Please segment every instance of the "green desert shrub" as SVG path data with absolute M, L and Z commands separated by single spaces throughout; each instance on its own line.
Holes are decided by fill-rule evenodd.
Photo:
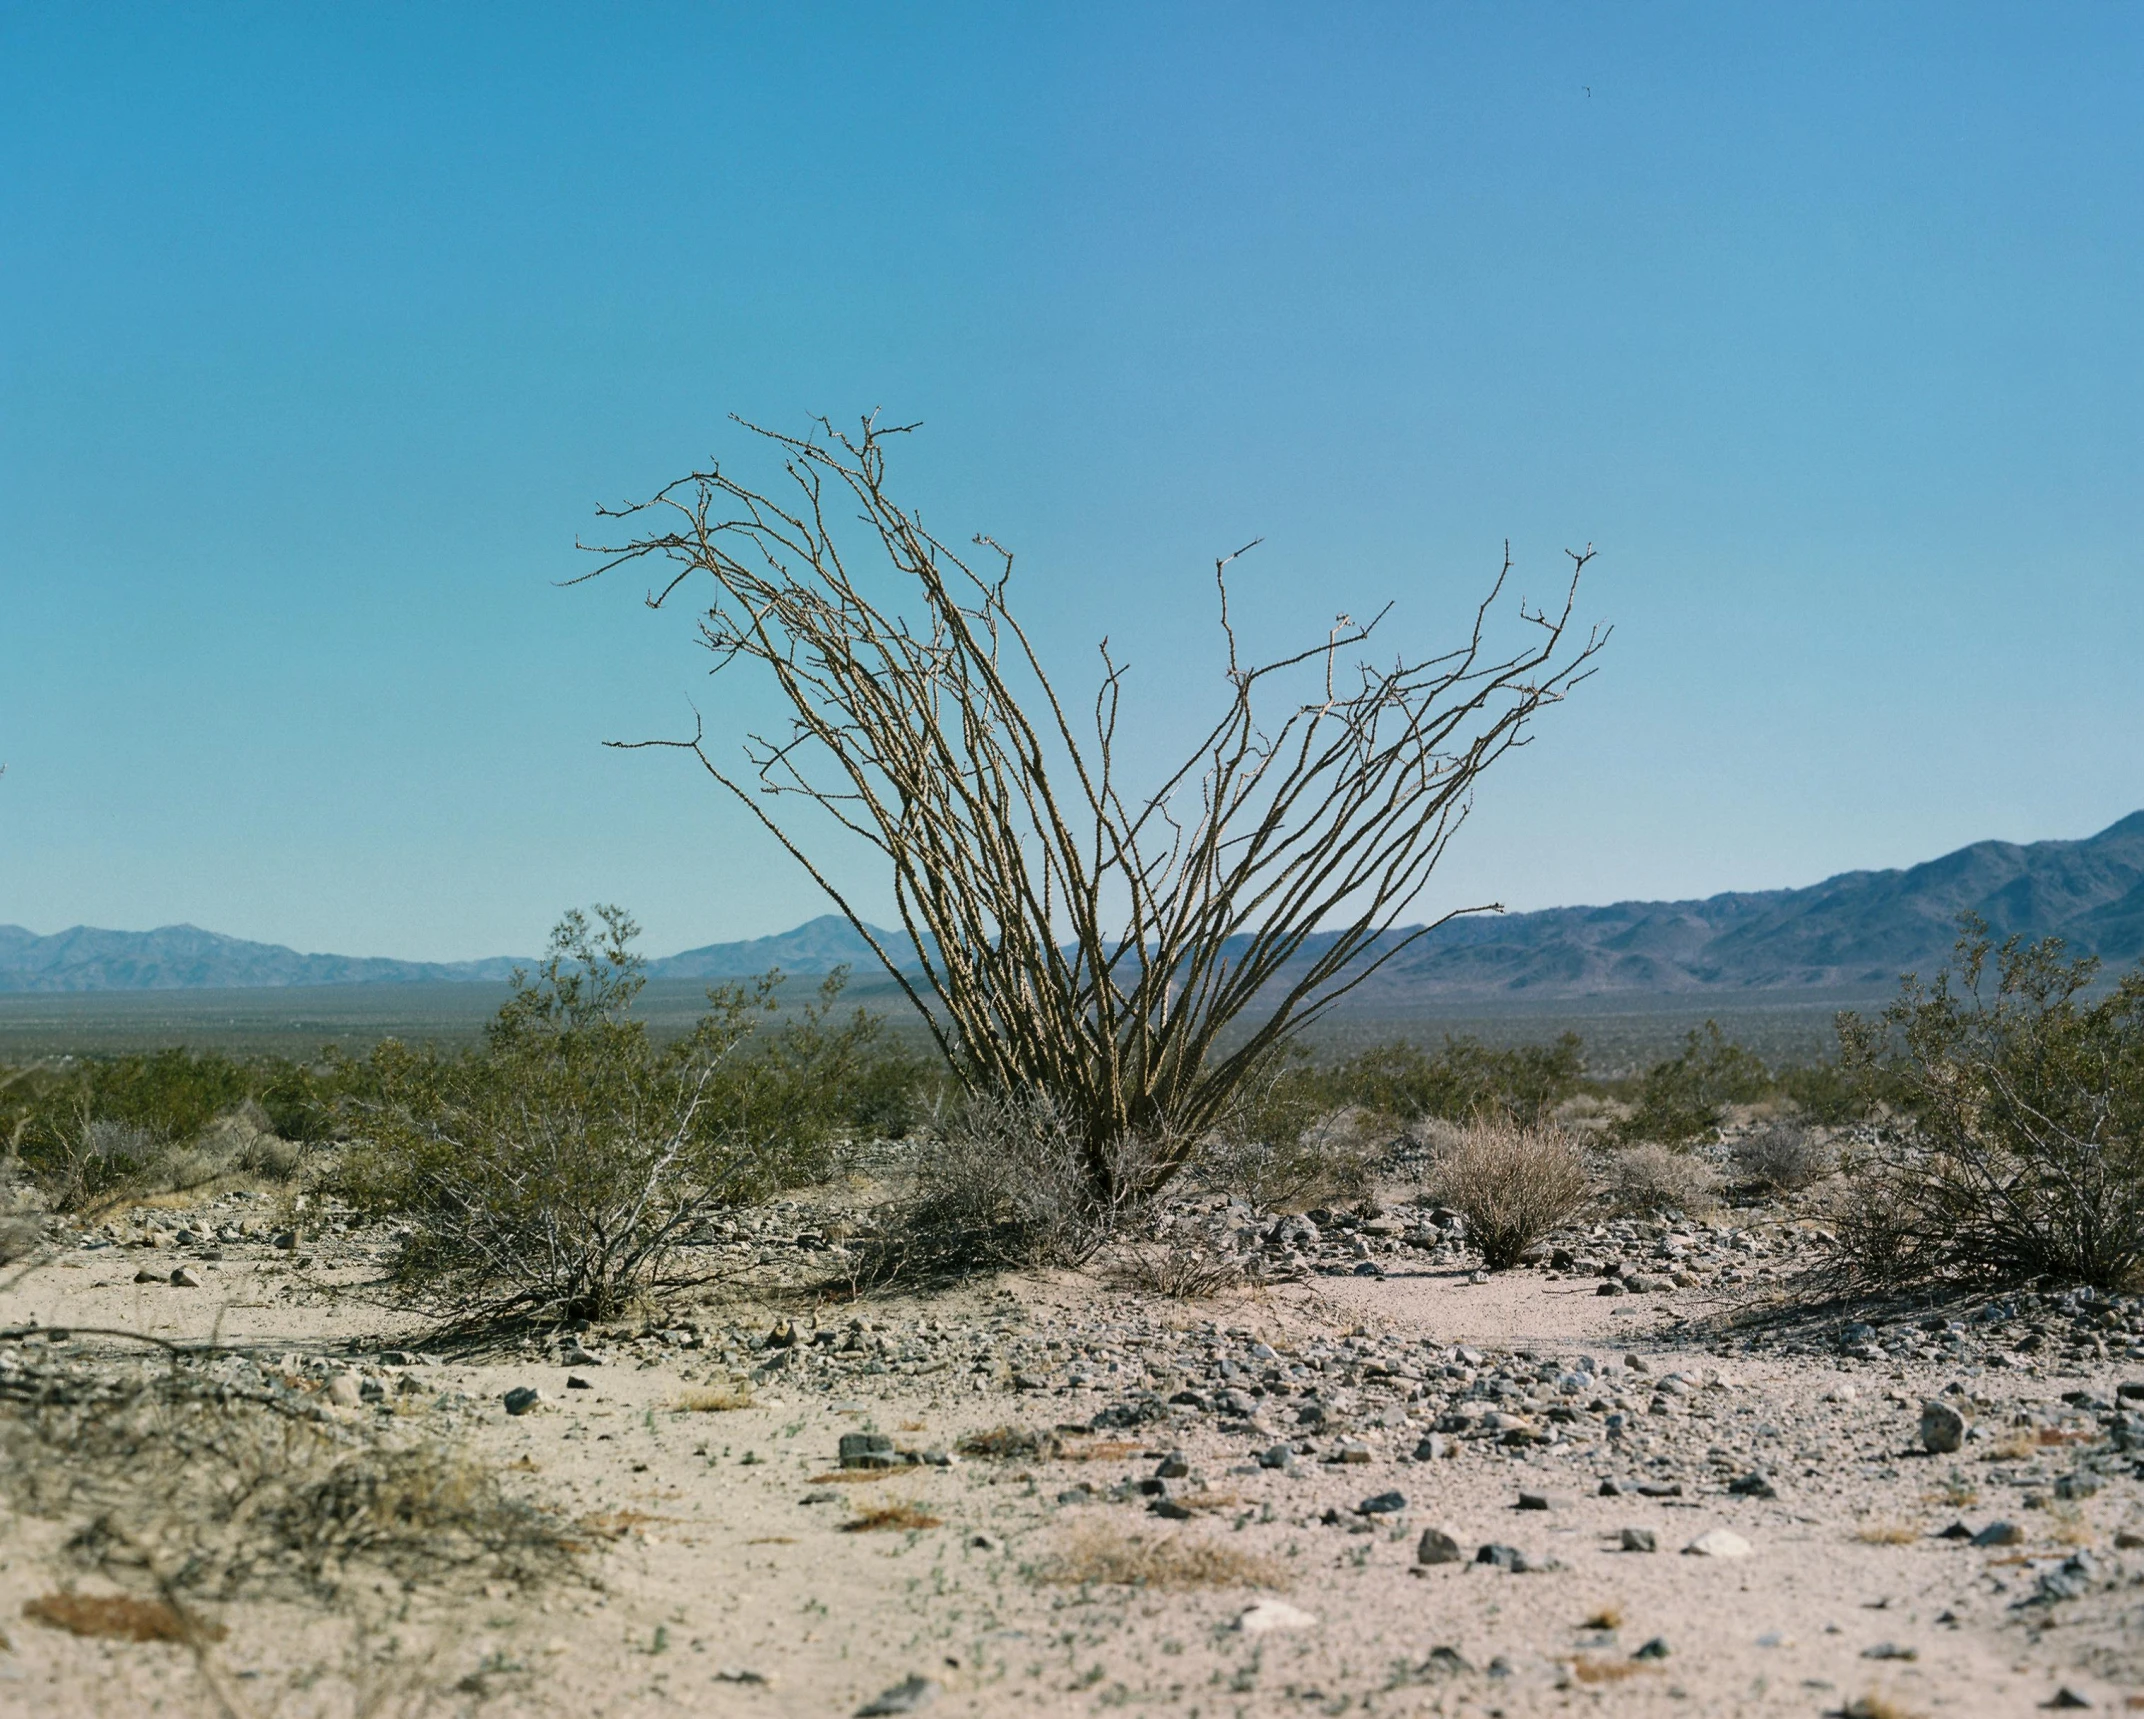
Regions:
M 1896 1000 L 1874 1019 L 1843 1015 L 1840 1029 L 1849 1064 L 1897 1096 L 1899 1115 L 1859 1164 L 1841 1204 L 1837 1229 L 1843 1256 L 1862 1276 L 1885 1283 L 1937 1280 L 1993 1285 L 2053 1279 L 2115 1290 L 2144 1281 L 2144 970 L 2132 971 L 2105 995 L 2090 995 L 2098 968 L 2094 959 L 2065 960 L 2060 939 L 1992 945 L 1981 923 L 1968 918 L 1954 960 L 1929 986 L 1909 976 Z
M 373 1095 L 363 1101 L 333 1184 L 364 1215 L 399 1219 L 407 1230 L 394 1270 L 405 1290 L 480 1322 L 513 1316 L 596 1319 L 616 1314 L 637 1294 L 678 1278 L 680 1248 L 715 1210 L 825 1175 L 836 1144 L 869 1094 L 882 1088 L 878 1023 L 860 1012 L 843 1024 L 832 1020 L 842 975 L 786 1024 L 769 1028 L 779 977 L 709 991 L 709 1010 L 687 1036 L 661 1044 L 632 1013 L 646 965 L 630 948 L 638 929 L 620 908 L 597 908 L 598 925 L 574 911 L 558 924 L 538 976 L 518 975 L 481 1048 L 453 1056 L 387 1043 L 369 1058 Z
M 1632 1113 L 1617 1125 L 1616 1133 L 1623 1141 L 1679 1148 L 1694 1143 L 1719 1127 L 1731 1104 L 1756 1102 L 1774 1091 L 1773 1077 L 1761 1059 L 1748 1049 L 1727 1039 L 1715 1022 L 1708 1020 L 1702 1028 L 1690 1031 L 1679 1055 L 1652 1065 L 1639 1082 Z
M 1434 1051 L 1405 1040 L 1379 1045 L 1333 1065 L 1322 1077 L 1323 1096 L 1330 1106 L 1358 1105 L 1407 1121 L 1430 1118 L 1462 1123 L 1483 1114 L 1503 1116 L 1522 1123 L 1537 1123 L 1580 1088 L 1583 1078 L 1583 1044 L 1578 1034 L 1567 1032 L 1550 1044 L 1492 1048 L 1467 1037 L 1448 1036 Z

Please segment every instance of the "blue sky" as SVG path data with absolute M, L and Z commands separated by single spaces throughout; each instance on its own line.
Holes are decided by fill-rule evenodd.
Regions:
M 0 921 L 140 927 L 181 920 L 312 949 L 449 957 L 531 950 L 562 906 L 613 898 L 638 910 L 654 951 L 777 930 L 824 909 L 803 879 L 675 754 L 605 752 L 601 740 L 679 732 L 698 699 L 721 734 L 754 714 L 749 697 L 709 686 L 685 615 L 649 615 L 636 582 L 561 589 L 593 512 L 740 448 L 730 411 L 786 427 L 878 408 L 927 427 L 901 454 L 902 485 L 948 537 L 983 529 L 1020 550 L 1024 607 L 1075 686 L 1105 631 L 1134 662 L 1134 706 L 1157 755 L 1211 694 L 1211 557 L 1261 534 L 1238 599 L 1272 639 L 1395 599 L 1394 642 L 1435 644 L 1512 545 L 1529 592 L 1547 591 L 1569 545 L 1599 547 L 1586 613 L 1618 628 L 1600 674 L 1491 780 L 1424 908 L 1499 897 L 1517 907 L 1808 883 L 1841 869 L 1909 863 L 1977 838 L 2081 837 L 2142 806 L 2144 456 L 2144 10 L 2126 6 L 519 6 L 0 7 Z

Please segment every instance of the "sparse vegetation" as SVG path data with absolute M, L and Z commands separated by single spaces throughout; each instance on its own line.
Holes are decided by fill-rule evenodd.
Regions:
M 719 666 L 764 672 L 794 718 L 793 730 L 747 748 L 744 771 L 688 742 L 709 774 L 753 812 L 866 938 L 971 1097 L 1053 1106 L 1076 1143 L 1085 1210 L 1104 1214 L 1151 1195 L 1186 1167 L 1242 1089 L 1300 1031 L 1425 933 L 1393 930 L 1424 887 L 1479 780 L 1587 671 L 1601 638 L 1568 644 L 1582 553 L 1558 602 L 1518 607 L 1519 645 L 1500 657 L 1490 644 L 1509 559 L 1456 649 L 1418 659 L 1350 659 L 1376 628 L 1342 619 L 1326 637 L 1262 662 L 1242 659 L 1227 608 L 1226 559 L 1219 563 L 1218 716 L 1144 792 L 1122 781 L 1116 731 L 1126 671 L 1105 649 L 1096 699 L 1063 700 L 1008 602 L 1013 557 L 980 539 L 994 566 L 979 573 L 888 493 L 886 430 L 867 420 L 858 432 L 792 437 L 765 431 L 794 486 L 777 499 L 714 467 L 677 482 L 625 516 L 641 534 L 603 549 L 600 569 L 667 563 L 657 603 L 686 588 L 706 593 L 699 629 Z M 884 948 L 781 810 L 813 807 L 886 860 L 907 947 Z M 915 613 L 883 606 L 888 588 L 913 602 Z
M 1464 1218 L 1468 1235 L 1492 1271 L 1517 1265 L 1527 1250 L 1579 1210 L 1590 1190 L 1583 1157 L 1571 1136 L 1552 1126 L 1529 1126 L 1502 1119 L 1482 1119 L 1465 1128 L 1445 1149 L 1435 1167 L 1432 1184 L 1438 1197 Z
M 1740 1136 L 1733 1145 L 1732 1158 L 1738 1172 L 1747 1180 L 1763 1188 L 1788 1192 L 1803 1190 L 1830 1172 L 1834 1156 L 1821 1138 L 1796 1119 L 1774 1119 Z
M 1711 1200 L 1717 1180 L 1710 1167 L 1693 1156 L 1654 1144 L 1641 1144 L 1615 1151 L 1609 1165 L 1610 1190 L 1617 1209 L 1631 1215 L 1648 1216 L 1665 1212 L 1688 1213 L 1703 1210 Z
M 659 1046 L 630 1008 L 644 981 L 644 963 L 630 948 L 638 929 L 621 909 L 599 908 L 600 929 L 577 911 L 561 920 L 537 978 L 519 975 L 481 1050 L 452 1059 L 387 1043 L 371 1057 L 378 1095 L 365 1103 L 334 1185 L 364 1215 L 397 1217 L 408 1226 L 395 1271 L 406 1290 L 455 1307 L 458 1319 L 607 1317 L 672 1277 L 681 1243 L 716 1209 L 823 1175 L 877 1050 L 878 1024 L 860 1012 L 841 1028 L 828 1025 L 841 975 L 827 981 L 817 1006 L 756 1041 L 776 980 L 710 990 L 710 1012 L 679 1042 Z
M 1909 977 L 1896 1001 L 1874 1020 L 1842 1016 L 1841 1033 L 1851 1063 L 1896 1092 L 1903 1116 L 1865 1159 L 1840 1206 L 1838 1230 L 1843 1257 L 1863 1278 L 1882 1283 L 1940 1280 L 1992 1285 L 2050 1279 L 2119 1291 L 2144 1276 L 2144 971 L 2132 972 L 2104 997 L 2087 998 L 2097 961 L 2065 959 L 2059 939 L 2027 945 L 2015 937 L 1997 949 L 1977 922 L 1967 921 L 1955 961 L 1929 986 Z
M 1620 1138 L 1630 1143 L 1649 1143 L 1671 1148 L 1686 1147 L 1720 1127 L 1730 1104 L 1756 1102 L 1774 1090 L 1773 1076 L 1758 1056 L 1725 1037 L 1717 1023 L 1708 1020 L 1702 1028 L 1691 1030 L 1679 1055 L 1652 1065 L 1639 1083 L 1632 1112 L 1616 1129 Z
M 1125 1586 L 1160 1591 L 1176 1591 L 1211 1588 L 1286 1588 L 1285 1572 L 1274 1560 L 1203 1539 L 1165 1535 L 1143 1536 L 1104 1526 L 1081 1529 L 1063 1551 L 1045 1560 L 1037 1569 L 1037 1578 L 1046 1584 Z

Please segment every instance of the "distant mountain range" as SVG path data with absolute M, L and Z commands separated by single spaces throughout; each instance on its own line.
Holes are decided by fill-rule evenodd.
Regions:
M 2118 967 L 2144 958 L 2144 811 L 2088 839 L 2027 844 L 1981 842 L 1909 869 L 1845 873 L 1805 889 L 1723 894 L 1696 901 L 1624 903 L 1462 919 L 1439 928 L 1409 947 L 1357 993 L 1357 1002 L 1386 1009 L 1436 1001 L 1886 990 L 1906 971 L 1932 972 L 1949 954 L 1960 912 L 1978 912 L 1998 936 L 2060 934 L 2073 948 Z M 46 937 L 0 925 L 0 991 L 97 991 L 396 983 L 499 982 L 528 958 L 438 963 L 306 954 L 177 925 L 139 934 L 81 927 Z M 707 946 L 650 962 L 651 977 L 711 980 L 765 972 L 818 975 L 846 962 L 862 977 L 875 970 L 870 950 L 846 920 L 827 914 L 779 936 Z

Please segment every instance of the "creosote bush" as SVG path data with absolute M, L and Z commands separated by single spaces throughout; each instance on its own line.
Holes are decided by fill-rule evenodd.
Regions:
M 1840 1030 L 1850 1063 L 1895 1094 L 1904 1115 L 1857 1168 L 1835 1216 L 1842 1256 L 1862 1276 L 1884 1284 L 1940 1280 L 1991 1285 L 2050 1279 L 2121 1291 L 2144 1281 L 2144 969 L 2126 974 L 2112 992 L 2090 999 L 2097 961 L 2064 959 L 2061 940 L 1993 945 L 1980 921 L 1967 918 L 1954 963 L 1929 986 L 1909 976 L 1896 1000 L 1875 1020 L 1843 1015 Z
M 1567 1031 L 1550 1044 L 1490 1048 L 1471 1038 L 1446 1035 L 1440 1047 L 1430 1051 L 1408 1040 L 1374 1046 L 1323 1071 L 1315 1084 L 1329 1103 L 1361 1105 L 1407 1123 L 1427 1118 L 1462 1123 L 1487 1112 L 1530 1124 L 1543 1122 L 1558 1104 L 1578 1091 L 1584 1074 L 1582 1039 Z
M 335 1186 L 364 1216 L 399 1219 L 409 1232 L 394 1265 L 402 1286 L 471 1320 L 613 1317 L 637 1294 L 678 1279 L 680 1247 L 715 1210 L 826 1175 L 843 1128 L 881 1059 L 878 1024 L 860 1012 L 843 1026 L 830 1023 L 842 976 L 829 978 L 818 1003 L 762 1037 L 777 979 L 710 990 L 710 1012 L 680 1041 L 659 1045 L 630 1009 L 644 981 L 644 963 L 630 948 L 638 929 L 620 908 L 599 908 L 600 929 L 576 911 L 561 920 L 537 978 L 518 974 L 481 1050 L 454 1057 L 385 1044 L 370 1059 L 377 1086 L 337 1171 Z
M 1590 1194 L 1583 1154 L 1569 1135 L 1554 1127 L 1524 1125 L 1500 1118 L 1484 1118 L 1470 1125 L 1444 1148 L 1433 1171 L 1431 1185 L 1436 1197 L 1463 1216 L 1469 1240 L 1479 1249 L 1492 1272 L 1516 1265 L 1531 1246 L 1577 1213 Z
M 1621 1140 L 1676 1148 L 1697 1142 L 1719 1127 L 1730 1104 L 1756 1102 L 1774 1091 L 1774 1079 L 1762 1060 L 1744 1047 L 1727 1039 L 1715 1021 L 1707 1021 L 1702 1028 L 1690 1031 L 1680 1054 L 1651 1066 L 1640 1082 L 1633 1111 L 1615 1130 Z

